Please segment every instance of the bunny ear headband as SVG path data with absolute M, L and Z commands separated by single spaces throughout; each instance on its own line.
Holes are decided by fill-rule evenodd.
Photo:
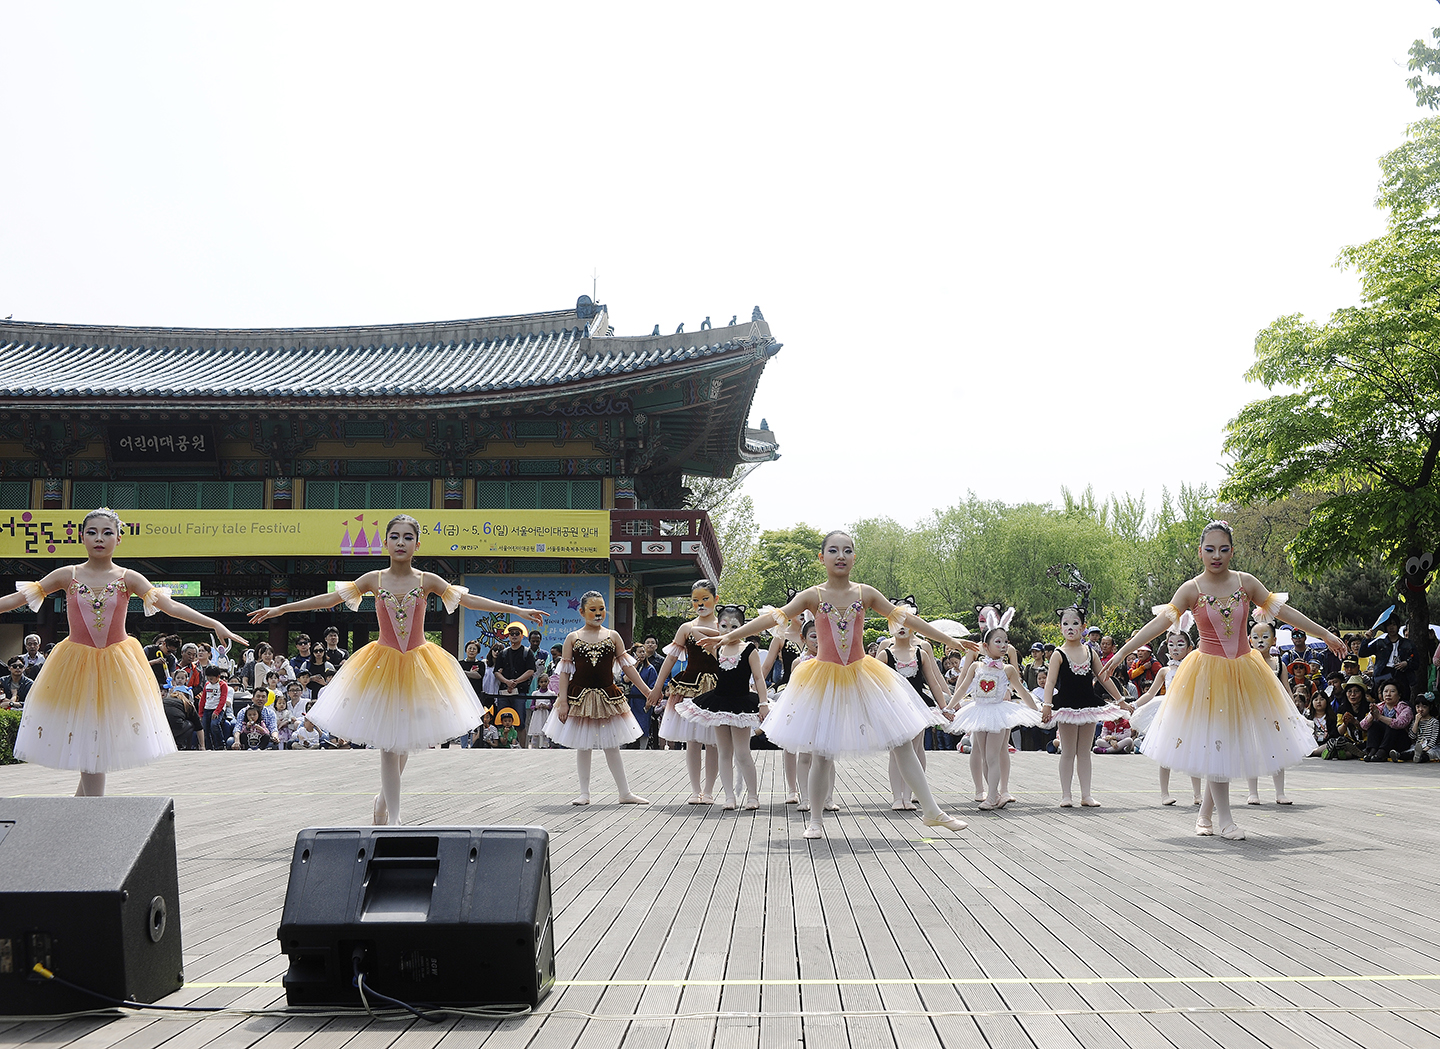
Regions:
M 1003 615 L 997 615 L 995 608 L 991 606 L 986 606 L 984 611 L 982 624 L 986 632 L 997 628 L 1007 630 L 1014 617 L 1016 609 L 1010 606 Z
M 1181 616 L 1179 620 L 1169 628 L 1168 634 L 1172 636 L 1183 633 L 1187 635 L 1195 622 L 1193 614 L 1188 608 Z

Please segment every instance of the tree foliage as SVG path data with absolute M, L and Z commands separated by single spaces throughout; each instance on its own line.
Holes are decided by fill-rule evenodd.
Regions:
M 1309 518 L 1287 544 L 1288 559 L 1301 579 L 1379 558 L 1397 573 L 1408 555 L 1433 550 L 1440 535 L 1440 491 L 1435 472 L 1440 446 L 1440 117 L 1413 124 L 1405 143 L 1381 159 L 1382 177 L 1376 203 L 1388 213 L 1383 236 L 1342 250 L 1337 265 L 1359 274 L 1361 303 L 1336 311 L 1324 322 L 1308 321 L 1298 315 L 1282 316 L 1258 334 L 1249 378 L 1276 392 L 1245 406 L 1229 425 L 1225 448 L 1234 458 L 1221 497 L 1243 506 L 1279 502 L 1297 494 L 1311 499 Z M 1429 648 L 1428 605 L 1422 594 L 1408 603 L 1411 633 Z M 1440 98 L 1421 82 L 1417 88 L 1420 103 L 1434 106 Z M 1434 72 L 1436 58 L 1426 52 L 1422 67 Z

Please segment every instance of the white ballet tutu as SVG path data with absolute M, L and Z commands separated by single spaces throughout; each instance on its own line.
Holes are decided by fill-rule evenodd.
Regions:
M 910 742 L 931 723 L 930 709 L 917 696 L 905 678 L 880 661 L 868 656 L 846 666 L 813 658 L 795 668 L 788 688 L 777 698 L 762 726 L 769 739 L 783 749 L 829 758 L 885 751 Z
M 554 742 L 569 749 L 580 750 L 611 749 L 621 747 L 639 738 L 643 733 L 632 713 L 627 709 L 609 718 L 590 718 L 570 716 L 563 722 L 556 716 L 547 717 L 544 733 Z
M 1312 727 L 1298 715 L 1293 702 L 1257 650 L 1235 658 L 1198 651 L 1186 657 L 1168 684 L 1166 697 L 1139 749 L 1162 766 L 1188 775 L 1218 781 L 1240 780 L 1272 775 L 1303 760 L 1316 747 Z
M 1041 723 L 1044 728 L 1052 728 L 1059 724 L 1092 724 L 1116 719 L 1118 717 L 1128 717 L 1128 712 L 1112 703 L 1099 706 L 1083 708 L 1052 708 L 1051 720 Z
M 1161 696 L 1153 699 L 1144 705 L 1137 708 L 1135 712 L 1128 717 L 1132 728 L 1142 736 L 1147 733 L 1166 697 Z
M 469 681 L 453 656 L 428 641 L 406 652 L 375 642 L 369 643 L 353 654 L 306 712 L 314 724 L 333 735 L 392 752 L 411 753 L 457 738 L 480 724 L 483 712 Z
M 949 731 L 955 734 L 975 732 L 1006 732 L 1017 727 L 1035 727 L 1040 725 L 1042 720 L 1038 712 L 1022 704 L 1007 700 L 977 699 L 962 706 L 947 727 Z
M 659 737 L 671 742 L 697 743 L 707 746 L 715 745 L 717 741 L 715 726 L 688 719 L 667 706 L 664 712 L 659 731 Z

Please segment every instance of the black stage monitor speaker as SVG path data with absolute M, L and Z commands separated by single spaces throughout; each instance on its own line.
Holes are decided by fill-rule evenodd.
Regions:
M 297 836 L 278 939 L 290 961 L 284 984 L 289 1005 L 361 1005 L 353 974 L 357 964 L 365 976 L 366 988 L 411 1004 L 458 1005 L 538 1004 L 551 988 L 555 978 L 547 831 L 537 827 L 416 827 L 310 828 Z
M 111 998 L 149 1003 L 183 987 L 183 977 L 174 809 L 172 799 L 153 797 L 102 797 L 94 798 L 0 798 L 0 1015 L 46 1014 L 104 1008 L 103 1000 L 53 981 L 31 981 L 32 966 L 38 962 L 57 977 Z

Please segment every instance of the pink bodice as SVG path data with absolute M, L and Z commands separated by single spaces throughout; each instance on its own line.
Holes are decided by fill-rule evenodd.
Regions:
M 381 645 L 404 652 L 418 647 L 426 642 L 424 623 L 426 603 L 423 587 L 417 587 L 404 594 L 394 594 L 382 588 L 376 589 L 376 607 Z
M 125 615 L 130 596 L 122 575 L 118 580 L 94 590 L 75 579 L 66 587 L 66 608 L 71 642 L 88 647 L 105 648 L 126 638 Z
M 865 654 L 863 638 L 864 606 L 857 600 L 845 609 L 837 609 L 826 600 L 819 604 L 820 622 L 828 623 L 828 629 L 817 629 L 818 658 L 825 662 L 847 665 L 863 658 Z
M 1226 597 L 1218 599 L 1202 593 L 1193 610 L 1199 634 L 1199 651 L 1205 654 L 1236 658 L 1250 652 L 1248 628 L 1250 601 L 1242 588 Z

